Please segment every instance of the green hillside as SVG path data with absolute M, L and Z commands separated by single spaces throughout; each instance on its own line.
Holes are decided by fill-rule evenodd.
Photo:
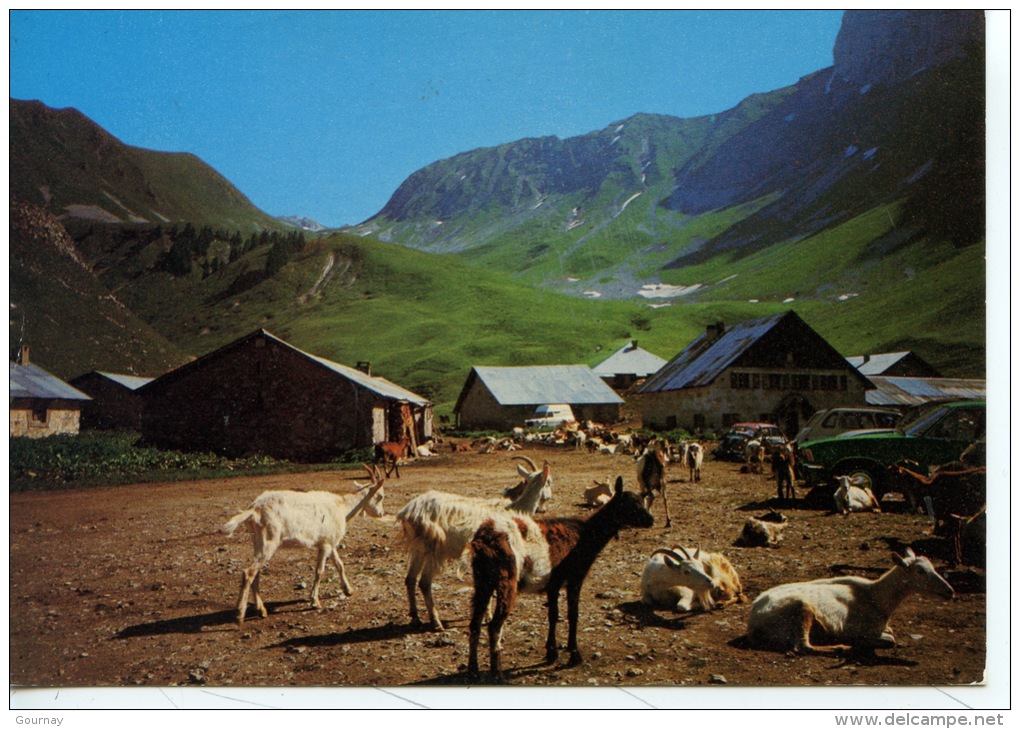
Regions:
M 983 258 L 980 245 L 959 250 L 948 244 L 907 247 L 887 257 L 883 266 L 872 264 L 865 251 L 890 223 L 891 210 L 881 209 L 818 236 L 773 247 L 735 262 L 721 259 L 676 273 L 678 284 L 704 284 L 695 292 L 656 309 L 664 300 L 592 300 L 540 290 L 450 255 L 424 253 L 370 239 L 341 234 L 308 240 L 274 276 L 264 275 L 271 246 L 257 246 L 211 273 L 196 265 L 187 275 L 175 275 L 139 261 L 154 261 L 156 242 L 91 252 L 104 284 L 158 332 L 192 355 L 202 355 L 260 327 L 305 350 L 346 364 L 369 360 L 375 372 L 437 401 L 439 414 L 448 416 L 472 365 L 595 364 L 632 338 L 663 358 L 672 357 L 714 321 L 735 322 L 793 308 L 845 355 L 911 348 L 952 376 L 984 376 L 983 282 L 965 276 Z

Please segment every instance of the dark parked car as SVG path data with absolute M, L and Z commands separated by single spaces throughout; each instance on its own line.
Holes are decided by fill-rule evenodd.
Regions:
M 834 476 L 848 475 L 856 479 L 858 484 L 869 487 L 880 500 L 890 486 L 887 474 L 889 465 L 905 459 L 915 461 L 922 471 L 957 460 L 968 446 L 985 438 L 986 401 L 967 400 L 929 403 L 906 413 L 894 429 L 809 441 L 799 445 L 798 473 L 808 486 L 831 484 Z
M 742 422 L 733 424 L 721 440 L 719 445 L 713 452 L 713 456 L 717 459 L 744 462 L 746 455 L 746 443 L 754 439 L 764 440 L 770 453 L 776 447 L 786 443 L 787 439 L 777 425 L 771 423 L 755 422 Z

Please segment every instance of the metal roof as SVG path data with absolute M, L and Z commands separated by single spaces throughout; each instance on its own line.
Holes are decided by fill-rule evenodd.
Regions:
M 862 356 L 858 356 L 846 357 L 847 361 L 862 373 L 867 376 L 880 375 L 905 357 L 909 355 L 909 351 L 884 353 Z
M 11 361 L 10 366 L 10 398 L 58 399 L 63 400 L 91 400 L 89 396 L 34 364 L 21 365 Z
M 702 334 L 691 344 L 655 373 L 637 392 L 646 393 L 676 390 L 709 385 L 752 345 L 766 334 L 790 312 L 740 323 L 727 328 L 720 337 L 712 340 L 707 332 Z
M 866 393 L 866 402 L 870 405 L 910 406 L 941 399 L 984 399 L 986 395 L 986 379 L 929 378 L 911 377 L 888 377 L 874 376 L 869 378 L 877 388 Z
M 639 377 L 646 377 L 656 372 L 666 364 L 666 360 L 638 347 L 636 341 L 631 341 L 592 369 L 599 377 L 609 377 L 622 374 L 627 375 L 635 375 Z
M 471 370 L 484 384 L 500 405 L 536 405 L 553 403 L 574 404 L 620 404 L 624 401 L 587 365 L 551 365 L 546 366 L 496 367 L 475 367 Z
M 98 371 L 96 373 L 130 390 L 136 390 L 152 381 L 153 378 L 142 377 L 120 374 Z
M 361 370 L 337 363 L 322 357 L 305 352 L 262 329 L 262 334 L 284 346 L 319 363 L 334 372 L 357 383 L 367 389 L 389 399 L 404 400 L 423 406 L 430 405 L 430 401 L 381 377 L 369 375 Z
M 261 337 L 271 341 L 301 356 L 308 358 L 336 374 L 355 382 L 364 388 L 388 399 L 403 400 L 422 406 L 431 405 L 431 401 L 381 377 L 370 375 L 360 370 L 334 362 L 325 358 L 305 352 L 263 329 L 246 336 L 167 373 L 149 384 L 157 387 L 168 378 L 175 378 L 224 351 L 240 345 L 253 338 Z

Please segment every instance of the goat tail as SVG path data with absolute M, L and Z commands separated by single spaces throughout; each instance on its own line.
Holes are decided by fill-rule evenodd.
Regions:
M 233 533 L 236 529 L 249 520 L 253 520 L 253 524 L 258 525 L 260 521 L 258 512 L 253 509 L 249 509 L 239 513 L 224 524 L 221 528 L 221 532 L 229 535 Z

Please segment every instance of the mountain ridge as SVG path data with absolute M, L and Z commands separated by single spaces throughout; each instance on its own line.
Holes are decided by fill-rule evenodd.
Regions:
M 227 227 L 248 233 L 264 229 L 283 230 L 284 224 L 258 209 L 229 181 L 195 155 L 187 152 L 159 152 L 126 145 L 75 108 L 53 109 L 36 100 L 9 99 L 10 138 L 10 194 L 26 202 L 44 207 L 59 218 L 130 224 L 196 223 Z
M 96 368 L 150 375 L 264 326 L 302 348 L 342 362 L 371 360 L 376 371 L 449 407 L 470 365 L 596 363 L 601 355 L 632 339 L 667 359 L 712 321 L 735 322 L 793 308 L 843 354 L 912 349 L 949 374 L 984 376 L 985 303 L 982 186 L 973 183 L 985 160 L 974 149 L 981 136 L 982 68 L 972 50 L 890 85 L 908 92 L 849 84 L 831 67 L 805 76 L 795 85 L 749 97 L 729 111 L 689 119 L 640 113 L 575 138 L 540 137 L 462 153 L 412 173 L 377 216 L 344 232 L 301 235 L 290 221 L 274 219 L 223 192 L 193 156 L 135 151 L 73 113 L 39 111 L 40 125 L 19 122 L 25 103 L 12 100 L 11 169 L 12 221 L 23 197 L 51 217 L 12 227 L 11 301 L 10 340 L 34 343 L 34 358 L 68 377 Z M 945 121 L 936 145 L 917 131 Z M 122 321 L 100 308 L 109 305 L 130 316 Z M 52 235 L 52 247 L 35 238 Z

